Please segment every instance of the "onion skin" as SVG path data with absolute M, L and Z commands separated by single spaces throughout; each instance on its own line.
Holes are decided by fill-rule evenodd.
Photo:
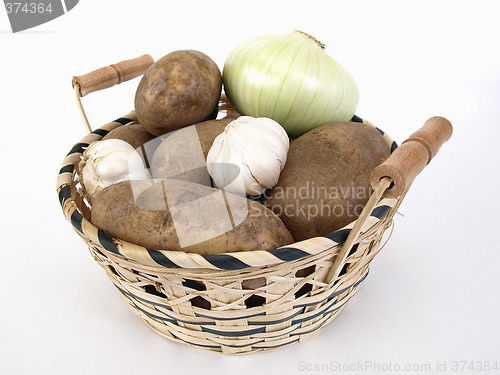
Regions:
M 350 74 L 337 62 L 325 52 L 323 45 L 307 34 L 297 31 L 288 34 L 259 36 L 243 42 L 231 51 L 225 62 L 223 70 L 223 81 L 225 93 L 234 108 L 242 115 L 257 117 L 268 117 L 283 125 L 290 137 L 298 137 L 310 130 L 328 123 L 335 122 L 350 121 L 354 114 L 358 103 L 359 95 L 356 84 Z

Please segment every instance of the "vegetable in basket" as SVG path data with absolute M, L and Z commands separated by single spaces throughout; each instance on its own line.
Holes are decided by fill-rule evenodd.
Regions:
M 293 238 L 277 215 L 258 202 L 228 192 L 224 193 L 220 190 L 194 183 L 175 179 L 163 179 L 159 181 L 124 181 L 110 186 L 96 194 L 91 211 L 91 223 L 112 236 L 152 250 L 178 250 L 203 254 L 214 254 L 227 252 L 257 250 L 269 250 L 292 243 Z
M 258 202 L 208 187 L 179 180 L 163 180 L 160 185 L 151 179 L 119 182 L 97 191 L 90 213 L 76 188 L 82 180 L 77 166 L 82 146 L 107 130 L 106 126 L 81 139 L 64 158 L 57 180 L 57 193 L 64 215 L 88 246 L 93 258 L 103 269 L 135 312 L 153 330 L 174 341 L 226 354 L 239 354 L 267 351 L 304 341 L 334 319 L 358 289 L 368 272 L 371 258 L 379 252 L 382 238 L 409 186 L 452 134 L 452 125 L 445 118 L 433 117 L 391 154 L 387 160 L 372 171 L 371 182 L 374 192 L 350 230 L 293 244 L 292 236 L 278 216 Z M 363 187 L 373 165 L 379 164 L 393 148 L 387 136 L 363 124 L 337 123 L 319 127 L 291 142 L 286 164 L 275 187 L 263 197 L 263 202 L 280 210 L 283 219 L 288 221 L 294 208 L 299 212 L 310 204 L 306 213 L 318 217 L 322 194 L 340 195 L 336 208 L 357 209 L 344 199 L 358 193 L 357 186 Z M 111 81 L 108 74 L 90 74 L 76 86 L 78 100 L 82 93 L 111 86 L 135 76 L 144 69 L 144 58 L 140 64 L 133 60 L 117 63 Z M 333 231 L 341 222 L 329 223 L 330 217 L 304 221 L 302 216 L 302 222 L 290 220 L 287 225 L 297 234 L 296 240 Z M 278 193 L 283 187 L 299 200 Z M 154 248 L 186 251 L 156 252 Z M 249 249 L 271 250 L 232 252 Z M 203 201 L 210 210 L 201 209 Z M 81 111 L 90 133 L 90 127 Z M 384 148 L 381 136 L 387 142 Z M 347 231 L 350 235 L 342 242 Z M 213 237 L 204 241 L 207 234 Z M 79 174 L 75 179 L 74 168 Z
M 113 139 L 120 139 L 130 144 L 136 150 L 148 142 L 154 139 L 156 137 L 148 132 L 139 124 L 135 123 L 124 126 L 120 126 L 112 130 L 102 138 L 102 140 Z
M 175 178 L 185 180 L 202 184 L 207 186 L 211 185 L 210 177 L 206 167 L 206 157 L 215 138 L 224 131 L 226 125 L 231 122 L 234 118 L 223 118 L 213 120 L 203 121 L 199 123 L 185 127 L 174 132 L 167 134 L 154 152 L 150 162 L 151 167 L 151 171 L 153 178 Z
M 243 42 L 231 51 L 224 64 L 223 73 L 224 90 L 231 103 L 240 114 L 256 117 L 269 117 L 282 125 L 291 137 L 297 137 L 316 127 L 332 122 L 350 121 L 354 114 L 358 101 L 358 89 L 351 75 L 336 61 L 325 52 L 323 44 L 299 30 L 288 34 L 259 36 Z
M 233 193 L 243 195 L 261 195 L 265 189 L 276 185 L 280 174 L 286 162 L 289 145 L 289 138 L 282 126 L 275 121 L 266 117 L 256 118 L 248 116 L 241 116 L 227 125 L 222 133 L 216 137 L 207 155 L 207 169 L 217 186 Z
M 195 50 L 182 50 L 172 52 L 163 57 L 150 66 L 139 83 L 135 96 L 135 109 L 138 120 L 148 132 L 158 136 L 207 119 L 212 114 L 216 114 L 215 110 L 221 93 L 222 83 L 220 70 L 213 60 L 203 53 Z
M 276 186 L 264 194 L 263 203 L 281 218 L 296 241 L 330 233 L 357 219 L 371 194 L 370 172 L 390 156 L 390 146 L 379 131 L 372 125 L 350 122 L 339 122 L 325 125 L 310 131 L 291 142 L 287 161 Z
M 120 139 L 108 139 L 91 143 L 84 152 L 78 167 L 78 177 L 79 181 L 82 186 L 82 193 L 87 200 L 91 203 L 98 192 L 106 187 L 119 182 L 131 179 L 143 180 L 151 178 L 149 171 L 145 166 L 141 157 L 134 147 L 128 143 Z

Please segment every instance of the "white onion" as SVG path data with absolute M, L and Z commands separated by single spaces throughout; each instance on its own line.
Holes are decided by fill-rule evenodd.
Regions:
M 336 61 L 326 53 L 322 44 L 312 37 L 298 30 L 288 34 L 259 36 L 243 42 L 230 52 L 225 62 L 223 70 L 223 80 L 225 93 L 233 106 L 240 114 L 255 117 L 268 117 L 282 125 L 290 136 L 297 137 L 316 127 L 335 121 L 351 121 L 358 103 L 358 89 L 351 75 Z

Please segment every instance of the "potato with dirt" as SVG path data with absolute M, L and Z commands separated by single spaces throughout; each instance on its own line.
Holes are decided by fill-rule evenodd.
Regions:
M 150 250 L 179 250 L 204 254 L 216 254 L 226 252 L 257 250 L 269 250 L 292 243 L 293 239 L 278 216 L 261 204 L 243 197 L 205 186 L 185 181 L 170 179 L 165 179 L 158 181 L 125 181 L 107 187 L 95 195 L 91 211 L 91 222 L 96 226 L 113 237 L 145 247 Z
M 207 119 L 211 114 L 215 114 L 222 88 L 222 80 L 221 73 L 215 62 L 203 53 L 195 50 L 178 50 L 170 53 L 155 62 L 146 72 L 143 76 L 136 91 L 134 104 L 138 120 L 149 133 L 158 136 Z
M 370 184 L 370 174 L 373 169 L 387 159 L 390 154 L 390 147 L 381 134 L 374 126 L 351 122 L 339 122 L 325 125 L 312 130 L 291 142 L 286 164 L 280 175 L 278 183 L 269 191 L 265 192 L 262 202 L 280 217 L 296 241 L 328 234 L 337 230 L 357 219 L 372 192 Z
M 206 158 L 215 138 L 225 130 L 225 126 L 231 122 L 234 118 L 225 117 L 227 118 L 205 121 L 185 127 L 174 132 L 167 134 L 155 151 L 150 162 L 151 171 L 153 178 L 174 178 L 199 183 L 206 186 L 210 186 L 211 182 L 206 163 Z

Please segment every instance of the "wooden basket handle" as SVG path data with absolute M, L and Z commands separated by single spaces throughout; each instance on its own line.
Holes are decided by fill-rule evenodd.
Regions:
M 428 119 L 422 127 L 411 135 L 403 144 L 396 149 L 385 162 L 378 166 L 372 171 L 370 181 L 374 189 L 384 177 L 388 177 L 393 183 L 385 190 L 385 197 L 399 197 L 437 153 L 442 145 L 449 140 L 452 134 L 453 130 L 451 123 L 445 118 L 436 116 Z
M 151 56 L 146 54 L 136 58 L 122 61 L 116 64 L 101 68 L 81 76 L 74 76 L 72 82 L 73 88 L 78 85 L 80 93 L 80 98 L 92 92 L 108 88 L 126 81 L 130 80 L 143 74 L 154 62 Z
M 146 54 L 133 59 L 125 60 L 115 64 L 95 70 L 87 74 L 79 76 L 74 76 L 72 80 L 72 84 L 79 109 L 88 132 L 92 131 L 81 102 L 80 98 L 92 92 L 105 89 L 137 77 L 143 74 L 155 62 L 150 55 Z

